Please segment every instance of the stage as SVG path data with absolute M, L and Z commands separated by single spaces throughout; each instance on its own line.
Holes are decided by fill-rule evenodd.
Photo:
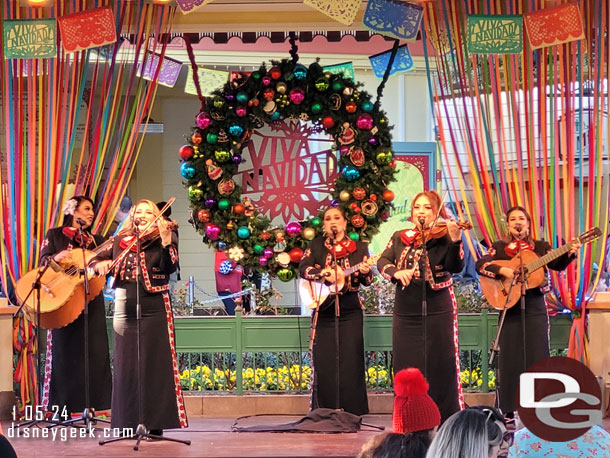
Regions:
M 10 422 L 2 421 L 3 429 L 20 458 L 48 458 L 92 456 L 99 457 L 149 456 L 154 457 L 210 457 L 229 458 L 246 457 L 250 458 L 265 457 L 354 457 L 360 450 L 361 446 L 374 436 L 383 432 L 364 425 L 359 433 L 337 434 L 275 433 L 258 432 L 254 433 L 231 432 L 231 426 L 236 418 L 191 418 L 189 428 L 181 430 L 167 430 L 165 436 L 192 441 L 190 446 L 166 441 L 143 441 L 138 452 L 133 450 L 134 440 L 121 441 L 100 446 L 97 438 L 68 438 L 64 441 L 58 432 L 55 438 L 18 438 L 9 436 Z M 240 422 L 240 426 L 284 424 L 298 420 L 301 416 L 269 416 L 253 417 Z M 391 430 L 391 415 L 365 415 L 362 423 L 386 427 L 386 432 Z M 96 428 L 96 434 L 103 435 L 102 429 Z

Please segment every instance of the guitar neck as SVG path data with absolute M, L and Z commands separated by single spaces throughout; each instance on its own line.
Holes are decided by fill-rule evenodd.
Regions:
M 569 251 L 572 246 L 572 242 L 569 242 L 559 248 L 553 250 L 533 261 L 525 266 L 527 272 L 532 272 L 546 265 L 552 261 L 560 257 Z

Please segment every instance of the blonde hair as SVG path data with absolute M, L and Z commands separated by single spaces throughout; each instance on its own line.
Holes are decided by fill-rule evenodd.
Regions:
M 152 201 L 148 199 L 142 199 L 132 206 L 129 212 L 129 218 L 125 221 L 121 230 L 120 231 L 120 235 L 134 235 L 134 224 L 133 226 L 134 215 L 137 207 L 142 204 L 146 204 L 150 206 L 156 218 L 160 213 L 160 212 L 156 204 Z

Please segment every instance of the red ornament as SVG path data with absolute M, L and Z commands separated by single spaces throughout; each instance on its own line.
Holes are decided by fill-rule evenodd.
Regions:
M 266 88 L 263 93 L 263 95 L 264 99 L 268 101 L 272 101 L 275 95 L 275 91 L 274 90 L 270 88 Z
M 388 189 L 383 192 L 383 198 L 386 202 L 390 202 L 394 200 L 395 196 L 394 192 Z
M 199 221 L 202 222 L 206 223 L 210 221 L 210 213 L 209 211 L 205 209 L 200 209 L 197 215 Z
M 352 215 L 351 221 L 352 225 L 357 228 L 360 228 L 364 226 L 366 222 L 364 218 L 361 215 L 357 214 L 353 216 Z
M 239 203 L 238 203 L 233 206 L 233 213 L 237 214 L 241 214 L 244 212 L 245 208 L 243 204 Z
M 301 261 L 303 254 L 303 250 L 300 248 L 294 248 L 289 252 L 290 260 L 290 261 L 294 263 L 298 263 Z
M 332 128 L 335 124 L 335 123 L 334 119 L 330 116 L 325 116 L 322 121 L 322 126 L 323 124 L 324 128 L 328 129 Z
M 186 161 L 191 159 L 192 158 L 194 154 L 194 150 L 192 146 L 190 145 L 183 145 L 179 150 L 179 155 L 181 159 Z
M 194 132 L 191 138 L 192 142 L 196 145 L 199 145 L 202 141 L 203 140 L 202 135 L 198 132 Z
M 272 67 L 274 68 L 271 68 L 270 73 L 271 78 L 275 80 L 279 79 L 281 76 L 281 72 L 280 68 L 276 67 Z
M 345 108 L 346 111 L 351 114 L 355 113 L 357 110 L 357 105 L 354 101 L 350 101 L 346 103 Z
M 376 194 L 371 194 L 370 197 L 370 199 L 374 201 L 375 202 L 377 201 L 377 197 Z

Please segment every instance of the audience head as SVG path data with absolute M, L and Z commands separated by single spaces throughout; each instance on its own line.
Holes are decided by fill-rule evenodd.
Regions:
M 503 417 L 500 412 L 491 407 L 483 406 L 477 406 L 460 411 L 449 417 L 439 430 L 432 442 L 426 456 L 428 458 L 496 458 L 503 442 L 506 429 Z
M 425 458 L 431 440 L 429 436 L 429 431 L 422 431 L 408 434 L 390 433 L 376 436 L 364 445 L 360 453 L 357 458 Z
M 399 371 L 394 378 L 394 389 L 395 393 L 393 415 L 393 433 L 410 433 L 433 430 L 440 424 L 441 420 L 440 412 L 436 404 L 428 394 L 429 385 L 420 370 L 416 368 L 410 368 Z

